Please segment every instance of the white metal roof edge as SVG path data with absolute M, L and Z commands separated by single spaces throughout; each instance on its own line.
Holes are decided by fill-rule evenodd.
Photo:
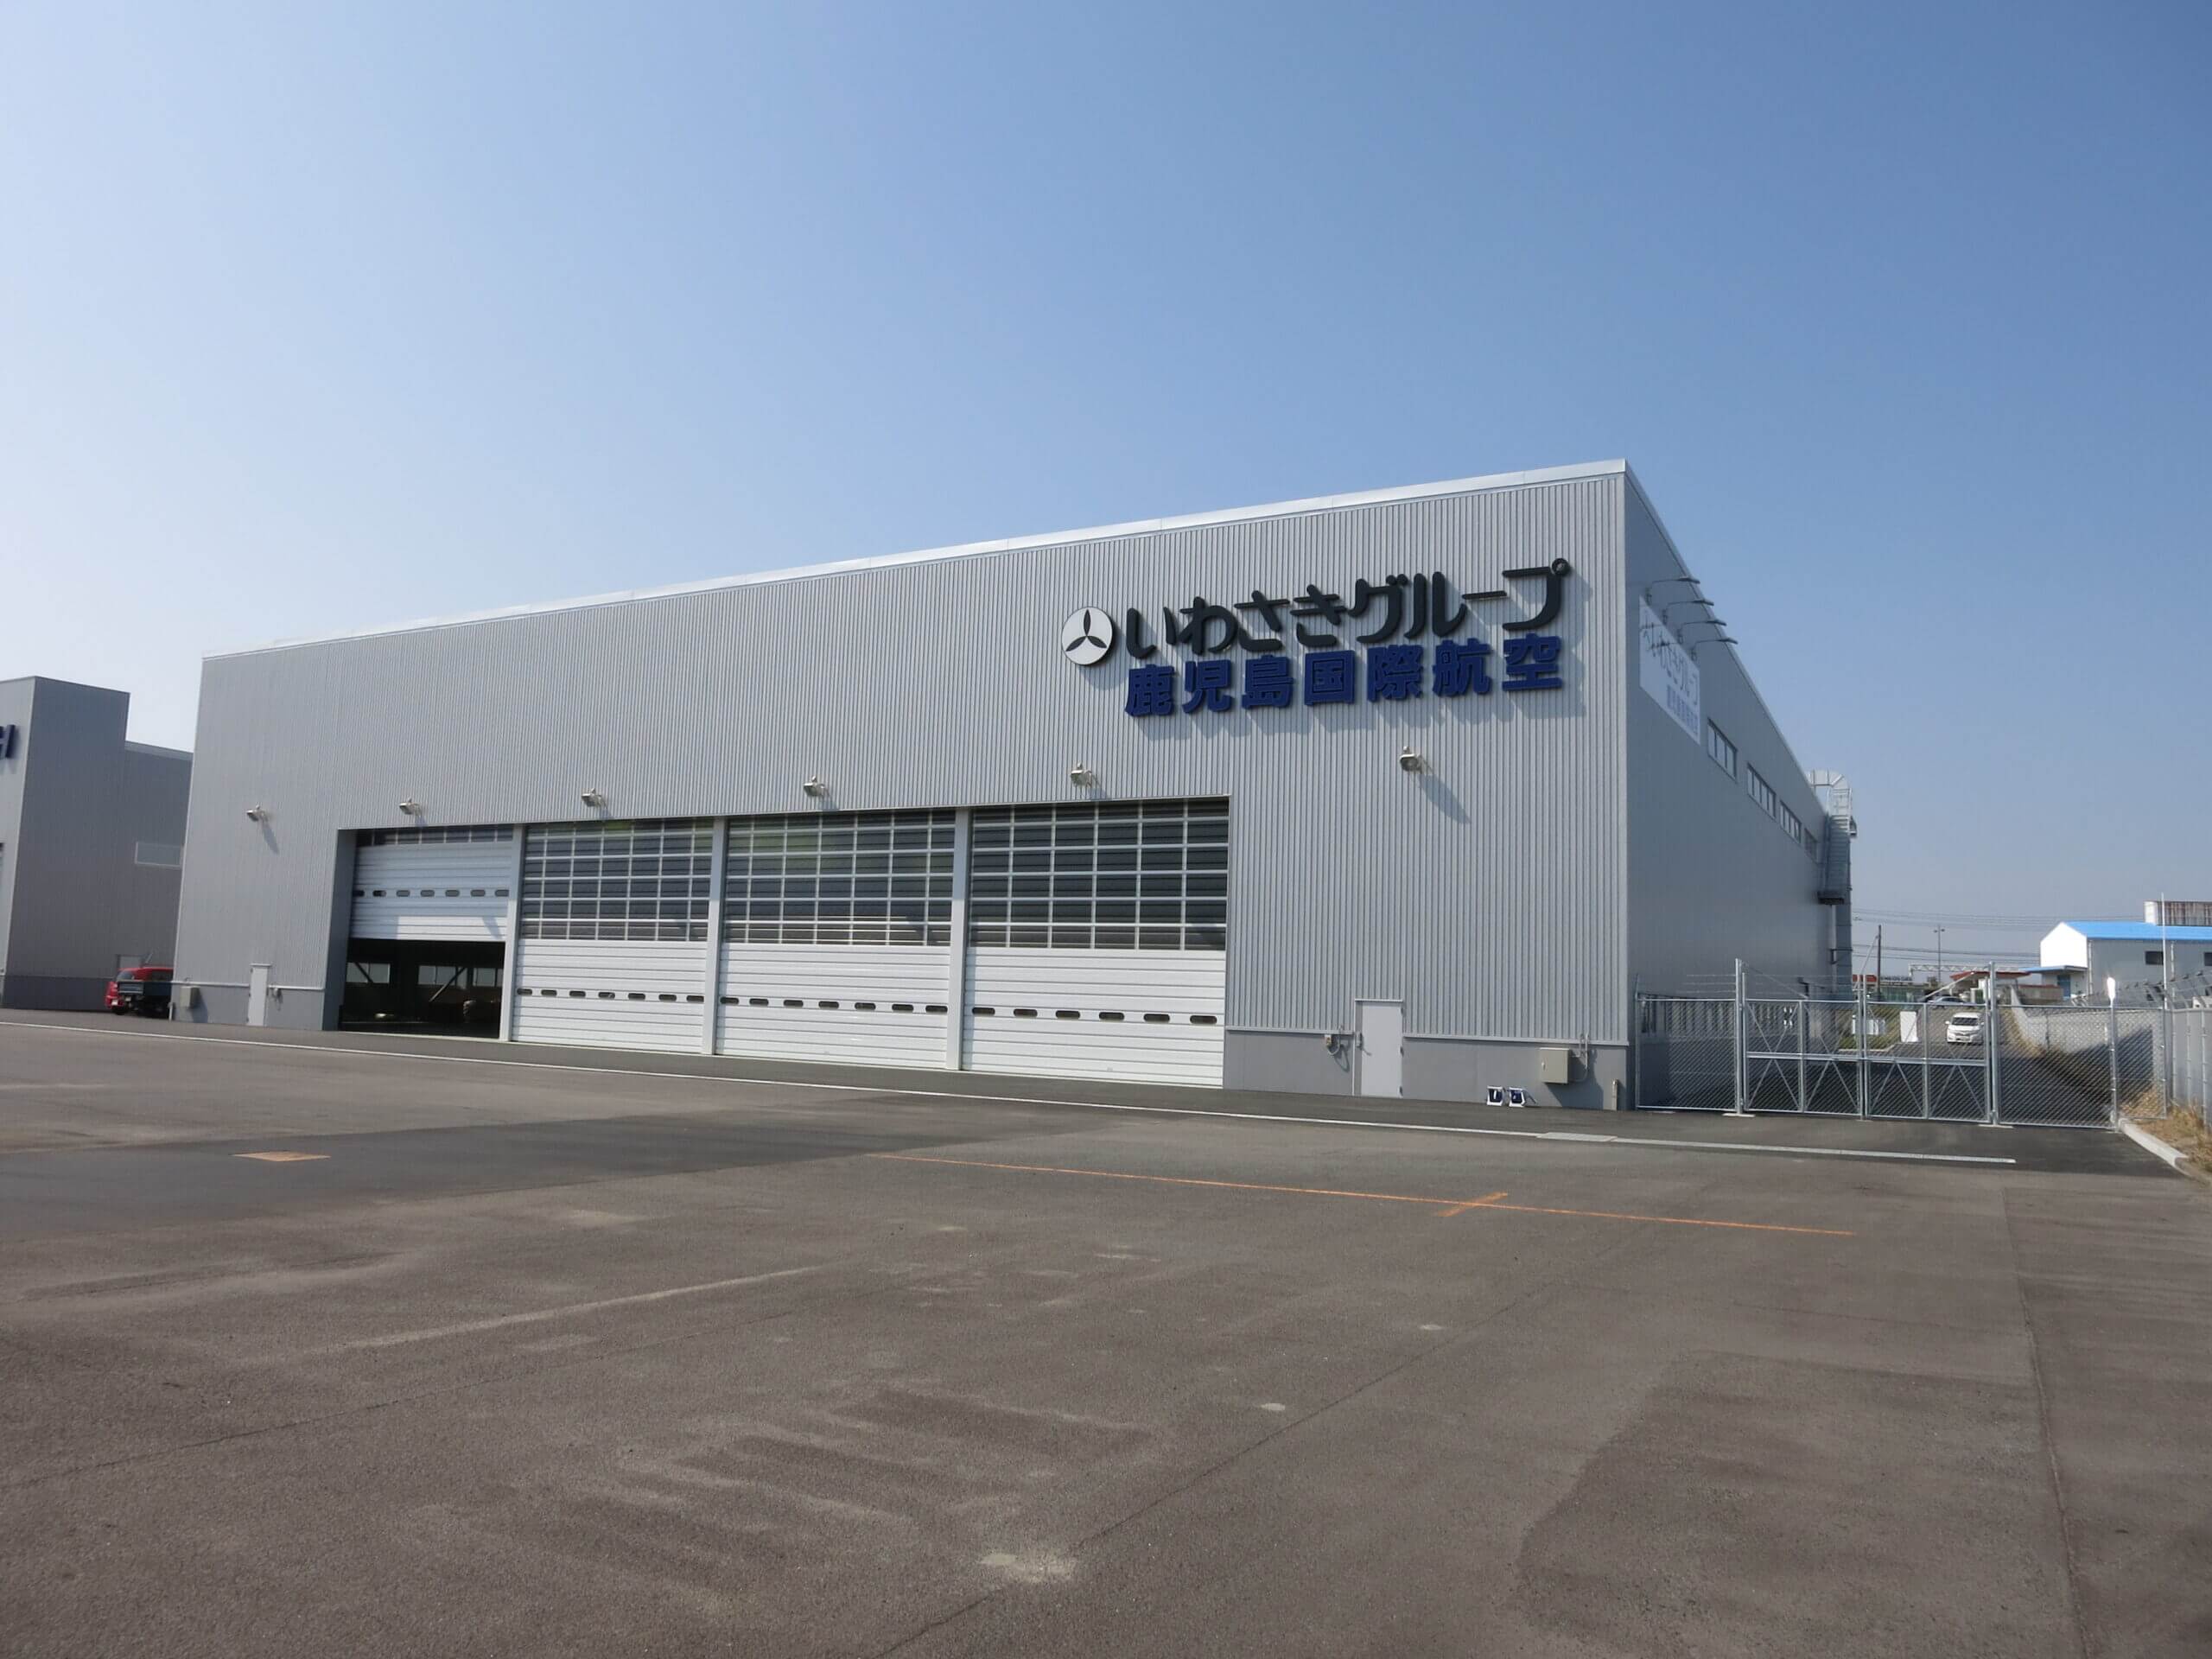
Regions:
M 206 660 L 480 624 L 497 620 L 642 602 L 775 582 L 818 578 L 1230 523 L 1287 517 L 1403 500 L 1629 474 L 1624 459 L 1471 477 L 1421 485 L 1317 497 L 1254 506 L 1126 522 L 1105 526 L 967 543 L 893 555 L 859 558 L 553 601 L 523 604 L 477 612 L 285 639 L 204 655 Z
M 168 758 L 189 760 L 193 758 L 191 751 L 126 739 L 124 747 L 126 751 L 162 758 Z

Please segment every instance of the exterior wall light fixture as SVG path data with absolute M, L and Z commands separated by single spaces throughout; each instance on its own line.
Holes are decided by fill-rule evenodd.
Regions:
M 827 782 L 817 776 L 810 776 L 802 785 L 802 791 L 807 796 L 813 798 L 819 798 L 828 794 L 830 786 Z
M 1095 787 L 1097 783 L 1097 773 L 1086 763 L 1078 763 L 1070 768 L 1068 776 L 1071 783 L 1078 787 Z
M 1417 773 L 1428 770 L 1424 758 L 1409 746 L 1402 748 L 1397 758 L 1397 764 L 1405 772 Z
M 607 797 L 604 791 L 594 787 L 587 789 L 582 792 L 581 800 L 583 804 L 594 809 L 604 808 L 607 804 Z
M 418 815 L 423 810 L 421 803 L 411 796 L 402 800 L 398 804 L 398 810 L 404 815 L 412 817 Z
M 259 804 L 250 805 L 246 810 L 246 816 L 250 821 L 257 823 L 264 822 L 270 816 L 268 809 Z

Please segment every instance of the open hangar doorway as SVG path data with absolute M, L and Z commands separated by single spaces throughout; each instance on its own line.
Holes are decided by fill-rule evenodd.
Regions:
M 352 912 L 339 1022 L 341 1027 L 413 1030 L 496 1039 L 499 1033 L 518 841 L 513 826 L 458 826 L 361 831 L 357 842 Z
M 355 938 L 348 942 L 344 995 L 340 1014 L 340 1028 L 433 1030 L 450 1034 L 491 1038 L 499 1036 L 505 951 L 505 942 L 460 941 L 393 941 Z

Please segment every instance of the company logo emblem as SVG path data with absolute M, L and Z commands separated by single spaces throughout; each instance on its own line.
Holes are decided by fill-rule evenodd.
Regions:
M 1061 647 L 1070 661 L 1080 667 L 1092 666 L 1105 659 L 1113 649 L 1117 634 L 1114 622 L 1106 613 L 1095 607 L 1085 607 L 1069 616 L 1061 632 Z

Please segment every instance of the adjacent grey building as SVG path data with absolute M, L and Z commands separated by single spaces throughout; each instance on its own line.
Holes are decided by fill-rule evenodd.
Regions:
M 1708 987 L 1743 957 L 1770 976 L 1848 983 L 1835 947 L 1847 911 L 1821 804 L 1626 464 L 1610 462 L 1153 521 L 408 625 L 209 658 L 204 671 L 178 963 L 180 1018 L 296 1027 L 432 1024 L 501 1039 L 1471 1100 L 1516 1091 L 1583 1105 L 1617 1104 L 1628 1071 L 1635 988 Z
M 105 986 L 120 969 L 169 963 L 174 952 L 192 756 L 186 753 L 126 741 L 129 693 L 39 677 L 0 682 L 0 1007 L 88 1010 L 103 1006 Z

